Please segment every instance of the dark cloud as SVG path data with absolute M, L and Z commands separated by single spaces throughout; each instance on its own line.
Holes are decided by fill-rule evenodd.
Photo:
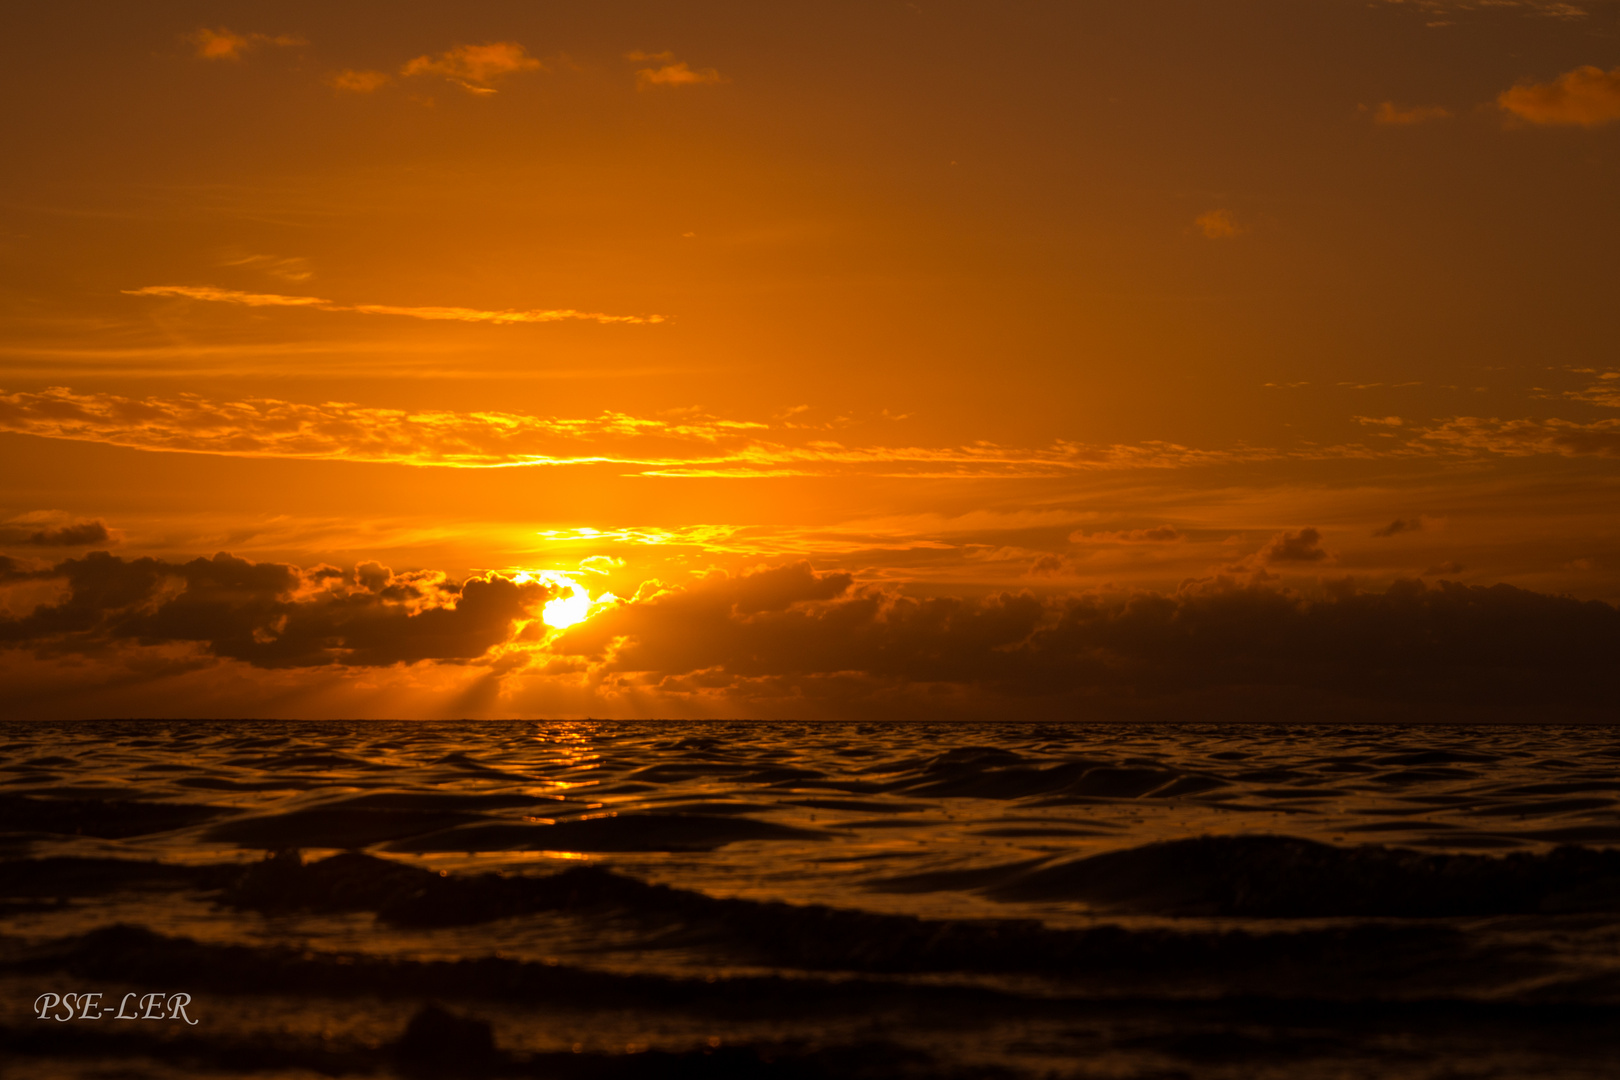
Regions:
M 1263 561 L 1268 564 L 1282 562 L 1320 562 L 1330 557 L 1330 553 L 1321 547 L 1321 535 L 1317 529 L 1308 527 L 1295 532 L 1279 534 L 1262 552 Z
M 10 557 L 0 555 L 0 583 L 5 583 L 17 581 L 30 580 L 36 576 L 35 572 L 27 568 L 26 564 L 20 562 Z
M 1423 528 L 1421 519 L 1395 519 L 1385 526 L 1375 530 L 1370 534 L 1375 537 L 1384 538 L 1391 537 L 1404 532 L 1419 531 Z
M 1066 575 L 1074 572 L 1070 560 L 1056 554 L 1048 553 L 1037 558 L 1031 566 L 1029 572 L 1030 576 L 1043 577 L 1057 577 Z
M 11 546 L 57 547 L 73 547 L 114 544 L 119 543 L 119 538 L 98 519 L 54 527 L 38 528 L 20 527 L 14 524 L 10 527 L 0 528 L 0 544 Z
M 52 546 L 67 547 L 96 545 L 112 542 L 112 537 L 105 525 L 98 520 L 32 532 L 23 543 L 33 546 Z
M 1313 600 L 1284 590 L 1216 582 L 1173 594 L 1144 593 L 1125 599 L 1075 597 L 1041 600 L 1027 594 L 1003 594 L 979 600 L 950 597 L 915 598 L 852 585 L 844 575 L 818 575 L 802 564 L 751 577 L 715 578 L 607 611 L 561 636 L 556 651 L 590 659 L 627 686 L 678 694 L 727 694 L 760 700 L 814 697 L 879 705 L 905 697 L 932 708 L 971 697 L 979 710 L 1010 716 L 1038 706 L 1045 716 L 1055 701 L 1079 716 L 1151 708 L 1153 703 L 1219 695 L 1256 706 L 1278 699 L 1396 702 L 1410 705 L 1516 707 L 1569 703 L 1593 706 L 1620 704 L 1620 689 L 1607 674 L 1620 641 L 1620 612 L 1608 605 L 1539 594 L 1503 585 L 1486 588 L 1404 581 L 1381 593 L 1358 592 L 1350 585 Z M 758 587 L 772 594 L 777 606 L 746 610 L 742 598 Z M 1315 539 L 1293 537 L 1313 551 Z
M 60 603 L 40 605 L 25 617 L 0 619 L 0 645 L 29 646 L 47 652 L 94 652 L 118 643 L 143 644 L 196 643 L 218 657 L 241 660 L 259 667 L 380 666 L 424 660 L 470 660 L 509 639 L 518 620 L 531 617 L 537 606 L 557 593 L 551 586 L 492 575 L 455 583 L 429 571 L 397 574 L 370 562 L 349 571 L 325 566 L 306 571 L 286 564 L 250 562 L 225 553 L 180 564 L 149 558 L 126 560 L 101 551 L 27 576 L 65 579 L 69 593 Z
M 1070 543 L 1102 542 L 1123 543 L 1170 543 L 1185 539 L 1185 533 L 1171 525 L 1162 525 L 1152 528 L 1123 531 L 1087 533 L 1083 530 L 1076 531 L 1069 536 Z
M 911 596 L 797 563 L 737 577 L 718 573 L 674 589 L 649 582 L 633 601 L 612 606 L 550 640 L 536 632 L 539 608 L 559 590 L 537 582 L 488 574 L 456 583 L 427 570 L 397 573 L 377 563 L 306 568 L 221 555 L 182 563 L 97 552 L 37 571 L 10 560 L 0 563 L 6 581 L 55 581 L 61 597 L 19 617 L 0 618 L 0 644 L 73 665 L 106 653 L 110 664 L 150 655 L 169 665 L 228 659 L 267 669 L 350 669 L 427 661 L 480 663 L 487 677 L 465 693 L 467 711 L 492 708 L 505 679 L 538 689 L 554 678 L 593 696 L 589 707 L 639 701 L 678 714 L 777 715 L 1217 720 L 1557 718 L 1610 715 L 1620 704 L 1620 687 L 1610 675 L 1620 643 L 1620 612 L 1610 605 L 1514 589 L 1404 580 L 1381 592 L 1359 591 L 1351 578 L 1327 584 L 1321 596 L 1227 579 L 1193 583 L 1174 593 L 953 596 Z M 1303 530 L 1280 540 L 1317 551 L 1320 539 Z

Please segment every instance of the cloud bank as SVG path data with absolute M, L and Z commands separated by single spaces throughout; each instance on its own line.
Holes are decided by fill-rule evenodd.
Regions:
M 1132 703 L 1217 692 L 1261 707 L 1275 692 L 1294 691 L 1413 703 L 1620 704 L 1620 689 L 1604 674 L 1620 641 L 1620 612 L 1605 604 L 1547 596 L 1503 585 L 1488 588 L 1406 581 L 1380 594 L 1344 588 L 1314 600 L 1276 589 L 1208 583 L 1173 594 L 1143 593 L 1124 598 L 1079 595 L 1049 599 L 1006 593 L 980 600 L 951 597 L 914 598 L 856 585 L 847 574 L 818 574 L 802 563 L 739 577 L 718 577 L 621 606 L 565 632 L 552 648 L 599 664 L 599 673 L 652 692 L 696 697 L 742 697 L 765 709 L 774 698 L 813 698 L 832 704 L 909 695 L 947 705 L 952 695 L 999 701 L 999 712 L 1012 716 L 1038 698 L 1130 708 Z
M 197 665 L 244 664 L 243 670 L 339 672 L 430 663 L 507 683 L 508 701 L 568 687 L 609 711 L 629 703 L 684 715 L 880 715 L 1318 719 L 1340 706 L 1354 716 L 1378 715 L 1379 705 L 1422 715 L 1501 715 L 1502 710 L 1613 710 L 1620 702 L 1611 662 L 1620 641 L 1620 610 L 1514 588 L 1403 581 L 1378 594 L 1333 582 L 1318 596 L 1215 579 L 1167 593 L 911 597 L 797 563 L 670 588 L 648 582 L 636 597 L 560 633 L 546 634 L 535 618 L 555 588 L 520 576 L 482 575 L 456 584 L 433 572 L 394 573 L 375 563 L 306 569 L 221 555 L 182 563 L 96 553 L 37 571 L 0 561 L 0 583 L 56 580 L 66 587 L 61 599 L 0 620 L 0 647 L 112 665 L 144 649 L 191 648 Z
M 322 565 L 306 571 L 286 564 L 251 562 L 226 553 L 181 564 L 151 558 L 123 559 L 101 551 L 42 570 L 28 572 L 9 559 L 0 565 L 0 581 L 62 580 L 69 591 L 59 603 L 41 604 L 23 618 L 0 617 L 0 645 L 95 656 L 119 645 L 193 644 L 211 656 L 263 668 L 374 667 L 427 660 L 455 662 L 479 658 L 515 636 L 559 590 L 547 583 L 490 575 L 456 583 L 433 571 L 397 574 L 373 562 L 345 570 Z
M 693 415 L 642 417 L 608 411 L 595 418 L 565 418 L 493 411 L 470 412 L 382 410 L 339 401 L 311 405 L 259 397 L 225 403 L 190 394 L 139 399 L 56 388 L 0 395 L 0 431 L 157 451 L 470 468 L 611 465 L 642 475 L 676 478 L 745 478 L 853 474 L 939 478 L 1054 477 L 1101 471 L 1192 468 L 1296 460 L 1554 455 L 1620 457 L 1620 421 L 1509 420 L 1459 417 L 1432 426 L 1403 429 L 1404 440 L 1377 447 L 1355 444 L 1327 447 L 1201 449 L 1163 441 L 1100 445 L 1058 440 L 1045 447 L 1010 447 L 981 441 L 957 447 L 854 445 L 806 436 L 807 428 L 790 420 L 769 423 Z M 1400 417 L 1367 422 L 1400 426 Z
M 620 465 L 646 475 L 713 478 L 824 474 L 852 471 L 938 476 L 1053 476 L 1100 469 L 1162 468 L 1276 458 L 1273 451 L 1201 451 L 1167 443 L 1096 447 L 1059 441 L 1047 449 L 1010 448 L 983 443 L 962 447 L 851 447 L 823 439 L 794 444 L 762 438 L 771 425 L 703 416 L 644 418 L 610 412 L 588 420 L 506 413 L 403 412 L 342 403 L 304 404 L 264 399 L 220 403 L 184 393 L 173 398 L 134 399 L 110 394 L 78 394 L 63 387 L 0 395 L 0 430 L 150 450 L 454 467 Z

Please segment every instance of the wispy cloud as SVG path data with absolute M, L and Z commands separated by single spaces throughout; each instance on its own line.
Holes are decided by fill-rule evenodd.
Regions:
M 1406 5 L 1430 16 L 1452 16 L 1481 11 L 1515 11 L 1523 15 L 1564 20 L 1577 20 L 1587 17 L 1588 11 L 1579 5 L 1562 0 L 1385 0 L 1386 3 Z M 1453 25 L 1449 20 L 1439 19 L 1426 24 L 1433 28 Z
M 180 297 L 202 301 L 227 303 L 258 307 L 302 307 L 325 311 L 399 316 L 438 321 L 444 320 L 499 324 L 540 323 L 575 320 L 605 323 L 651 324 L 666 321 L 663 315 L 632 316 L 579 311 L 574 309 L 488 310 L 446 306 L 412 306 L 369 304 L 344 304 L 316 297 L 256 293 L 206 286 L 161 285 L 123 291 L 128 295 Z
M 635 62 L 649 62 L 660 66 L 637 69 L 637 86 L 642 89 L 657 87 L 674 88 L 697 85 L 716 84 L 729 81 L 715 68 L 693 69 L 688 62 L 675 60 L 675 54 L 668 51 L 654 53 L 637 50 L 626 54 L 626 59 Z
M 213 60 L 239 60 L 245 53 L 263 45 L 286 47 L 307 45 L 307 40 L 291 35 L 269 35 L 261 33 L 240 34 L 223 27 L 218 28 L 200 28 L 188 35 L 187 39 L 195 46 L 197 57 Z
M 1372 531 L 1370 535 L 1376 538 L 1387 538 L 1407 532 L 1421 531 L 1424 526 L 1420 518 L 1392 520 L 1389 524 Z
M 1155 544 L 1172 543 L 1185 540 L 1187 536 L 1180 530 L 1170 525 L 1164 525 L 1146 529 L 1088 532 L 1079 529 L 1068 536 L 1069 542 L 1077 544 L 1098 543 L 1127 544 Z
M 1595 66 L 1584 66 L 1565 73 L 1548 83 L 1524 83 L 1503 92 L 1497 98 L 1498 107 L 1520 120 L 1539 125 L 1579 126 L 1592 127 L 1620 120 L 1620 66 L 1607 72 Z
M 0 396 L 0 430 L 143 449 L 255 457 L 304 458 L 451 467 L 483 467 L 613 465 L 648 476 L 729 478 L 856 473 L 918 477 L 1056 476 L 1101 470 L 1160 469 L 1278 459 L 1286 455 L 1268 449 L 1200 450 L 1166 442 L 1097 446 L 1060 441 L 1045 448 L 1008 447 L 984 442 L 955 447 L 848 446 L 832 441 L 784 442 L 795 433 L 759 422 L 690 415 L 649 419 L 610 411 L 586 420 L 511 413 L 403 412 L 342 403 L 300 404 L 264 398 L 222 403 L 191 395 L 138 399 L 55 388 Z
M 364 70 L 346 69 L 335 73 L 328 78 L 328 83 L 336 89 L 356 93 L 371 93 L 392 81 L 388 73 L 372 70 Z
M 1507 456 L 1542 455 L 1620 457 L 1620 419 L 1607 419 L 1586 423 L 1556 419 L 1526 419 L 1504 420 L 1493 418 L 1459 417 L 1419 432 L 1419 438 L 1432 445 L 1452 450 L 1472 450 Z
M 478 45 L 461 45 L 434 56 L 425 54 L 409 61 L 400 69 L 403 76 L 437 75 L 448 79 L 477 94 L 491 94 L 495 92 L 492 81 L 502 76 L 524 71 L 540 70 L 543 66 L 539 60 L 527 54 L 524 46 L 515 42 L 495 42 Z
M 1267 462 L 1543 454 L 1620 456 L 1620 419 L 1593 422 L 1456 418 L 1430 426 L 1409 425 L 1386 444 L 1206 449 L 1157 440 L 1101 445 L 1060 440 L 1035 448 L 983 442 L 952 446 L 853 445 L 814 437 L 788 425 L 682 412 L 644 418 L 611 411 L 587 419 L 500 412 L 406 412 L 339 402 L 308 404 L 259 397 L 223 403 L 188 394 L 137 399 L 110 394 L 82 394 L 60 387 L 0 396 L 0 430 L 141 449 L 253 457 L 319 459 L 462 468 L 609 466 L 642 476 L 727 479 L 851 475 L 952 479 L 1073 476 L 1085 473 L 1232 466 Z M 1176 540 L 1173 529 L 1114 534 L 1106 538 L 1124 544 Z
M 260 271 L 270 276 L 293 282 L 304 281 L 313 276 L 309 261 L 301 257 L 284 257 L 260 254 L 233 256 L 222 260 L 220 265 L 224 266 L 248 268 Z
M 1565 392 L 1564 397 L 1610 408 L 1620 408 L 1620 372 L 1604 372 L 1599 375 L 1599 381 L 1582 389 Z
M 1452 115 L 1450 111 L 1440 106 L 1421 106 L 1401 107 L 1388 100 L 1378 106 L 1373 115 L 1374 122 L 1381 125 L 1398 126 L 1409 126 L 1448 118 Z
M 1213 240 L 1228 239 L 1236 236 L 1244 231 L 1230 210 L 1222 209 L 1214 209 L 1198 215 L 1194 220 L 1194 224 L 1206 238 Z

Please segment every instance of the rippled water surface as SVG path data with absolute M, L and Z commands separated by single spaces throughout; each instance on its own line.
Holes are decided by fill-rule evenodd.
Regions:
M 203 723 L 9 724 L 0 731 L 8 1043 L 30 1074 L 86 1077 L 134 1062 L 141 1075 L 237 1075 L 243 1056 L 284 1075 L 443 1073 L 538 1075 L 987 1076 L 1609 1076 L 1620 1023 L 1620 731 L 1614 728 L 911 725 L 724 723 Z M 44 992 L 112 990 L 158 983 L 193 993 L 198 1025 L 35 1020 L 27 1006 Z

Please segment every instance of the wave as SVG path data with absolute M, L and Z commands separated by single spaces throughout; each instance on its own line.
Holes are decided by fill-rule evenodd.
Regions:
M 1162 914 L 1267 917 L 1386 916 L 1425 917 L 1620 910 L 1620 851 L 1564 846 L 1543 854 L 1516 852 L 1501 856 L 1429 853 L 1379 846 L 1336 846 L 1283 835 L 1205 836 L 1150 844 L 1016 872 L 985 888 L 986 895 L 1002 901 L 1081 901 L 1108 910 Z
M 18 795 L 0 794 L 0 817 L 6 831 L 88 836 L 109 839 L 120 839 L 168 831 L 204 822 L 234 812 L 229 808 L 190 803 L 155 802 L 101 798 L 41 798 Z

